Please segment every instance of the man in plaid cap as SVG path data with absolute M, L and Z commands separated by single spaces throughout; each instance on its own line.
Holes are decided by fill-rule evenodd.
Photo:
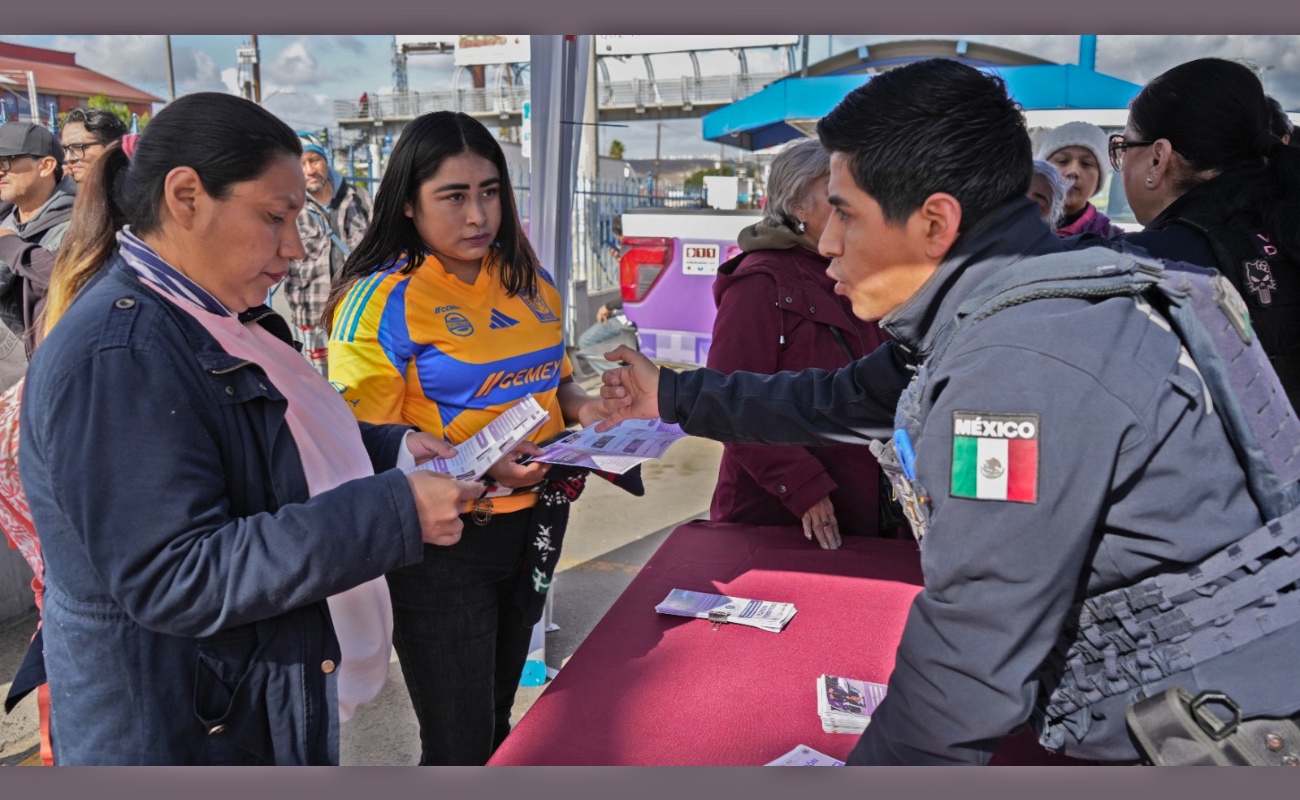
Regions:
M 303 345 L 303 353 L 320 372 L 327 377 L 327 335 L 320 322 L 333 276 L 337 275 L 350 251 L 359 244 L 368 226 L 372 211 L 371 199 L 365 191 L 350 184 L 331 166 L 329 154 L 314 135 L 300 131 L 299 136 L 303 149 L 302 166 L 307 185 L 307 205 L 296 221 L 307 254 L 304 259 L 291 261 L 283 285 L 297 334 Z

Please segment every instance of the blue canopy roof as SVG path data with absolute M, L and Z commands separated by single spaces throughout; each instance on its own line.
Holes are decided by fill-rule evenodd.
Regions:
M 825 115 L 851 91 L 870 80 L 874 74 L 850 74 L 805 78 L 786 78 L 769 85 L 759 92 L 709 114 L 702 118 L 704 139 L 752 150 L 764 149 L 806 134 L 793 123 L 816 120 Z M 1000 75 L 1006 82 L 1011 96 L 1026 110 L 1065 109 L 1123 109 L 1141 89 L 1139 85 L 1074 65 L 1036 65 L 1032 66 L 988 67 L 984 71 Z

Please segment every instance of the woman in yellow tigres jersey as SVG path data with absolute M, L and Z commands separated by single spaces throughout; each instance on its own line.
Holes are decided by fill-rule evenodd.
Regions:
M 459 445 L 520 399 L 531 394 L 551 417 L 530 439 L 543 442 L 573 423 L 592 424 L 601 405 L 573 382 L 562 336 L 561 296 L 524 237 L 501 147 L 483 125 L 464 113 L 436 112 L 419 117 L 403 131 L 375 199 L 373 223 L 335 281 L 323 322 L 330 331 L 331 380 L 361 421 L 409 423 Z M 527 442 L 487 472 L 497 486 L 486 510 L 481 504 L 466 515 L 463 539 L 452 547 L 426 548 L 424 561 L 387 575 L 394 611 L 394 642 L 420 725 L 423 764 L 484 764 L 509 731 L 509 716 L 530 643 L 531 629 L 516 599 L 522 583 L 536 580 L 526 567 L 525 549 L 538 544 L 528 524 L 548 465 L 515 463 L 520 454 L 537 454 L 537 446 Z

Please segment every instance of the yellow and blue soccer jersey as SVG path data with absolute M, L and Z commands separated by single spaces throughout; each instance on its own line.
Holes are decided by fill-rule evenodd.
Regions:
M 550 275 L 542 270 L 535 295 L 509 297 L 493 269 L 483 268 L 473 286 L 448 273 L 436 258 L 430 255 L 414 273 L 401 273 L 406 257 L 355 283 L 335 311 L 329 348 L 330 380 L 362 422 L 412 424 L 457 446 L 493 420 L 506 408 L 531 393 L 551 418 L 529 438 L 534 441 L 549 439 L 565 427 L 556 392 L 561 380 L 573 373 L 563 345 L 560 296 Z M 494 499 L 495 509 L 504 513 L 533 505 L 535 493 Z

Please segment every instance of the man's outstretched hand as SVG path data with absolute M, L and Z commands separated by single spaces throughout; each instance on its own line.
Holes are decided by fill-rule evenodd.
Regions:
M 628 365 L 605 371 L 600 392 L 605 414 L 596 430 L 602 432 L 627 419 L 659 419 L 658 395 L 660 371 L 646 356 L 624 345 L 603 355 L 607 360 Z

